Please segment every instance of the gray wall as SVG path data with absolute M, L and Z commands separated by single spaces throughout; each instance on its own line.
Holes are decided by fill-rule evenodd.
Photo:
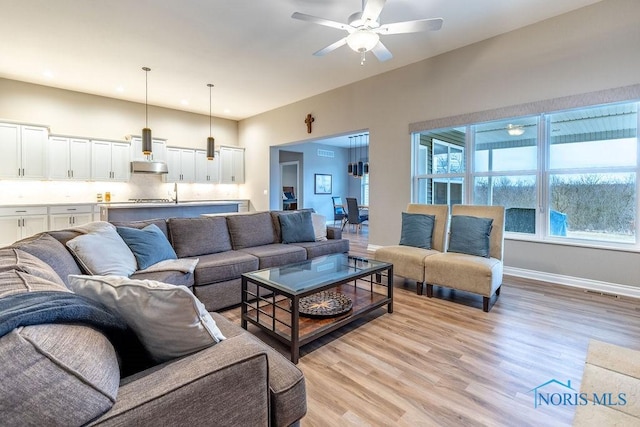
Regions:
M 640 80 L 640 24 L 640 0 L 606 0 L 572 12 L 377 76 L 241 121 L 239 125 L 240 145 L 246 147 L 248 168 L 251 172 L 246 189 L 256 207 L 268 208 L 267 198 L 261 195 L 260 186 L 268 177 L 270 167 L 263 162 L 271 146 L 309 140 L 304 128 L 290 125 L 311 111 L 315 119 L 313 140 L 363 129 L 369 129 L 371 174 L 369 238 L 372 245 L 396 244 L 400 233 L 400 213 L 411 199 L 411 144 L 409 124 L 494 109 L 638 84 Z M 638 253 L 519 241 L 506 241 L 505 262 L 507 266 L 636 286 L 640 286 Z

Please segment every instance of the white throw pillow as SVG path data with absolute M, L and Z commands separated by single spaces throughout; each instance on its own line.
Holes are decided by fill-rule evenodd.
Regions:
M 315 213 L 311 214 L 315 238 L 315 241 L 323 241 L 327 240 L 326 233 L 327 235 L 326 224 L 326 217 L 322 215 Z
M 128 276 L 135 272 L 137 268 L 137 262 L 135 256 L 116 230 L 116 227 L 109 223 L 105 222 L 93 223 L 92 231 L 69 240 L 66 244 L 88 273 L 94 275 L 109 275 Z
M 225 338 L 204 306 L 185 286 L 178 286 L 151 280 L 137 280 L 116 276 L 101 276 L 69 275 L 69 286 L 76 293 L 101 303 L 119 314 L 136 334 L 147 350 L 156 361 L 161 362 L 192 353 L 217 343 Z

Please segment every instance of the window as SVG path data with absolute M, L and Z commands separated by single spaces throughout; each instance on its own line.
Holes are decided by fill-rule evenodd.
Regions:
M 361 183 L 361 204 L 367 206 L 369 205 L 369 174 L 367 173 L 362 176 Z
M 464 203 L 465 194 L 473 204 L 503 205 L 506 209 L 505 228 L 511 237 L 524 236 L 528 238 L 638 244 L 635 229 L 637 214 L 638 135 L 638 102 L 598 106 L 532 116 L 518 117 L 446 129 L 433 130 L 414 134 L 413 201 L 417 203 L 446 204 Z

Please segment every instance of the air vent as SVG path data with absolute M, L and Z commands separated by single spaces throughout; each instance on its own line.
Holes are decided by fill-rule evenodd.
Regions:
M 317 151 L 317 155 L 320 157 L 334 158 L 335 156 L 335 155 L 334 151 L 322 149 L 318 149 Z

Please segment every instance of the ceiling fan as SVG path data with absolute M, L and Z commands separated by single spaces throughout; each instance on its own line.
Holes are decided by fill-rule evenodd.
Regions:
M 392 54 L 380 40 L 380 35 L 399 34 L 427 31 L 438 31 L 442 26 L 443 18 L 424 19 L 392 23 L 381 25 L 379 21 L 379 16 L 387 0 L 362 0 L 362 11 L 352 14 L 348 19 L 348 24 L 338 22 L 298 12 L 292 13 L 292 18 L 347 31 L 348 35 L 334 43 L 314 53 L 315 56 L 322 56 L 346 44 L 353 50 L 361 54 L 361 65 L 364 65 L 366 52 L 371 51 L 380 62 L 392 59 Z

